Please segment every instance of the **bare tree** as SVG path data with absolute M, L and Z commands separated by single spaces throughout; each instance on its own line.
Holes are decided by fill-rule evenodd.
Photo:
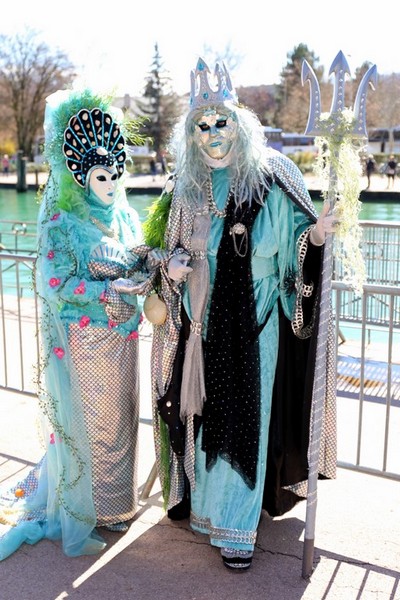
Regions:
M 263 125 L 269 125 L 273 122 L 275 110 L 275 85 L 263 85 L 259 86 L 249 86 L 236 88 L 238 96 L 239 102 L 252 110 L 258 117 Z
M 214 65 L 218 62 L 223 62 L 232 76 L 236 68 L 237 69 L 243 61 L 244 55 L 240 53 L 232 46 L 232 42 L 228 41 L 224 48 L 220 49 L 216 49 L 206 44 L 203 47 L 203 54 L 202 58 L 207 62 L 211 72 L 214 68 Z
M 12 36 L 0 35 L 0 102 L 9 115 L 18 150 L 31 159 L 35 139 L 42 130 L 44 114 L 45 98 L 53 92 L 64 87 L 74 79 L 74 68 L 64 53 L 58 50 L 52 52 L 47 45 L 38 40 L 38 33 L 31 29 L 27 29 L 22 33 Z
M 369 129 L 380 128 L 389 130 L 389 134 L 388 145 L 382 143 L 382 150 L 393 154 L 394 140 L 394 131 L 400 127 L 400 73 L 393 73 L 390 75 L 383 75 L 379 77 L 375 92 L 369 95 L 370 99 L 368 126 Z

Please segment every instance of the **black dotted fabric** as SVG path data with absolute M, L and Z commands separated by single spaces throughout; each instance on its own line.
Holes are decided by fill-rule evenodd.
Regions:
M 259 204 L 254 201 L 252 206 L 237 210 L 232 196 L 228 202 L 226 219 L 217 258 L 217 268 L 211 303 L 205 348 L 205 373 L 207 401 L 204 406 L 202 447 L 206 454 L 207 470 L 211 469 L 218 457 L 225 459 L 242 477 L 251 490 L 255 488 L 256 479 L 260 422 L 260 363 L 257 320 L 251 268 L 251 228 L 260 208 Z M 234 223 L 242 223 L 247 227 L 248 248 L 245 256 L 239 256 L 235 251 L 233 236 L 230 231 Z M 241 242 L 236 239 L 237 246 Z

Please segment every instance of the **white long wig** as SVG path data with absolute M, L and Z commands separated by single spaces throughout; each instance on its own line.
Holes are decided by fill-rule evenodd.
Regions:
M 230 152 L 229 173 L 232 188 L 235 193 L 235 201 L 238 206 L 247 203 L 251 204 L 253 199 L 262 204 L 266 186 L 268 187 L 267 178 L 273 176 L 267 165 L 267 151 L 265 138 L 259 119 L 250 109 L 227 102 L 221 105 L 213 105 L 208 107 L 224 113 L 232 112 L 237 124 L 237 134 Z M 177 191 L 185 201 L 195 206 L 201 202 L 201 193 L 210 175 L 210 167 L 207 163 L 204 155 L 196 141 L 195 136 L 196 119 L 204 113 L 204 108 L 194 110 L 183 116 L 174 129 L 170 144 L 170 151 L 175 159 L 177 178 Z

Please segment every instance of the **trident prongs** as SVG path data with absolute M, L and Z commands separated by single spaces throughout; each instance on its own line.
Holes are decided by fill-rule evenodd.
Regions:
M 358 89 L 355 101 L 354 108 L 355 123 L 354 132 L 355 136 L 366 137 L 368 136 L 366 125 L 366 97 L 368 89 L 368 83 L 374 91 L 377 83 L 377 70 L 376 65 L 373 65 L 364 75 Z
M 342 51 L 339 51 L 331 66 L 329 73 L 329 76 L 334 74 L 334 88 L 330 116 L 334 118 L 338 113 L 342 112 L 345 107 L 344 98 L 345 78 L 346 74 L 351 75 L 347 61 Z
M 307 135 L 321 135 L 320 126 L 319 122 L 321 113 L 321 108 L 320 87 L 316 76 L 313 70 L 307 61 L 304 59 L 302 66 L 302 85 L 304 86 L 305 82 L 309 80 L 310 88 L 310 108 L 308 121 L 305 133 Z
M 330 68 L 329 75 L 335 74 L 334 85 L 332 102 L 329 117 L 329 131 L 323 120 L 321 121 L 321 111 L 320 90 L 318 81 L 313 70 L 306 60 L 303 61 L 302 70 L 302 84 L 304 85 L 306 80 L 310 82 L 310 105 L 308 122 L 305 131 L 305 135 L 324 136 L 334 133 L 342 112 L 345 108 L 344 100 L 345 80 L 346 75 L 351 75 L 347 61 L 342 51 L 339 51 Z M 355 124 L 352 132 L 355 137 L 367 137 L 366 122 L 366 97 L 369 83 L 374 90 L 377 80 L 377 74 L 376 65 L 373 65 L 365 74 L 361 82 L 357 92 L 354 109 L 354 114 Z

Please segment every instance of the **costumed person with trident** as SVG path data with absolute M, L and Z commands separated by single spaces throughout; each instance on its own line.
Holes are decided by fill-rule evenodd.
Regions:
M 356 293 L 361 294 L 365 276 L 365 268 L 360 245 L 362 232 L 358 222 L 358 215 L 362 205 L 359 201 L 361 168 L 360 153 L 363 140 L 367 138 L 366 119 L 366 96 L 368 85 L 375 86 L 377 76 L 375 64 L 366 72 L 360 84 L 355 100 L 354 111 L 345 108 L 344 97 L 345 76 L 351 74 L 344 54 L 340 51 L 333 62 L 329 73 L 335 75 L 333 97 L 330 113 L 321 114 L 320 90 L 317 78 L 306 60 L 303 64 L 302 75 L 303 85 L 307 80 L 310 85 L 310 112 L 305 134 L 315 136 L 319 147 L 318 168 L 322 183 L 324 203 L 337 223 L 335 253 L 337 258 L 342 261 L 345 277 Z M 325 401 L 327 387 L 332 384 L 326 369 L 326 359 L 327 349 L 332 346 L 331 291 L 333 244 L 332 236 L 328 233 L 325 244 L 321 278 L 320 313 L 318 323 L 314 385 L 312 395 L 311 425 L 309 453 L 309 468 L 307 502 L 302 574 L 305 579 L 311 575 L 313 562 L 314 538 L 317 496 L 317 484 L 324 432 Z M 336 378 L 336 365 L 334 372 Z
M 167 307 L 166 323 L 154 325 L 152 355 L 153 418 L 157 465 L 168 515 L 172 520 L 190 516 L 191 528 L 208 536 L 211 544 L 219 549 L 225 567 L 240 572 L 251 566 L 262 507 L 272 516 L 284 514 L 305 496 L 308 471 L 307 455 L 319 304 L 320 265 L 326 233 L 335 229 L 325 207 L 318 218 L 299 169 L 284 155 L 267 147 L 260 120 L 248 109 L 240 105 L 225 65 L 216 64 L 214 81 L 206 64 L 201 58 L 191 76 L 190 109 L 175 130 L 170 149 L 175 158 L 176 169 L 144 226 L 147 244 L 159 246 L 164 242 L 169 258 L 162 263 L 159 292 Z M 324 400 L 325 427 L 320 475 L 335 478 L 336 459 L 335 426 L 335 389 L 328 386 Z M 334 380 L 329 351 L 326 358 L 327 376 Z
M 35 268 L 35 287 L 40 308 L 40 335 L 41 349 L 38 379 L 38 396 L 43 415 L 43 431 L 44 457 L 25 479 L 0 496 L 0 559 L 6 558 L 24 542 L 32 544 L 43 538 L 54 540 L 61 539 L 65 555 L 72 556 L 97 553 L 107 545 L 95 527 L 103 527 L 111 531 L 125 532 L 137 509 L 138 493 L 137 481 L 139 402 L 138 328 L 141 316 L 141 303 L 136 295 L 146 295 L 151 289 L 159 261 L 157 251 L 141 245 L 142 235 L 138 214 L 127 202 L 124 181 L 127 147 L 124 132 L 135 142 L 140 141 L 135 123 L 123 122 L 122 112 L 112 106 L 111 99 L 87 90 L 58 91 L 47 98 L 45 117 L 45 155 L 50 167 L 49 177 L 43 193 L 38 222 L 38 253 Z

